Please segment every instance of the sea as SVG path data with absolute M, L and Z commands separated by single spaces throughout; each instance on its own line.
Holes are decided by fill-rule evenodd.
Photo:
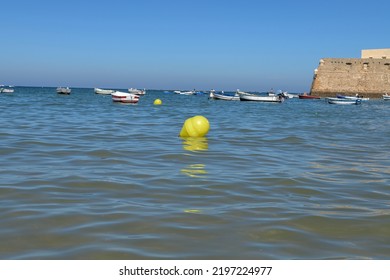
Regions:
M 371 100 L 358 105 L 332 105 L 323 100 L 289 99 L 282 103 L 270 103 L 210 100 L 207 94 L 187 96 L 161 90 L 148 90 L 136 105 L 115 104 L 109 96 L 95 94 L 92 88 L 73 88 L 70 95 L 57 94 L 54 87 L 15 87 L 15 93 L 0 94 L 0 259 L 7 260 L 120 260 L 124 259 L 137 260 L 155 259 L 162 260 L 268 260 L 390 259 L 390 101 Z M 206 137 L 180 138 L 179 134 L 185 120 L 196 115 L 205 116 L 211 127 Z M 163 101 L 160 106 L 153 105 L 155 98 Z

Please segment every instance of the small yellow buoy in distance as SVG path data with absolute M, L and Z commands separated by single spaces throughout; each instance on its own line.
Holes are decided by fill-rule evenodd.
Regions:
M 161 105 L 162 103 L 163 102 L 159 99 L 155 99 L 153 104 L 156 105 Z
M 200 116 L 196 116 L 189 118 L 185 121 L 181 131 L 179 135 L 181 137 L 204 137 L 208 132 L 210 127 L 209 122 L 206 117 Z

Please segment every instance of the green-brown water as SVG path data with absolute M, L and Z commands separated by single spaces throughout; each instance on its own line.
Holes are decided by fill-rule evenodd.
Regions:
M 57 95 L 54 88 L 16 88 L 14 94 L 0 94 L 0 133 L 0 259 L 390 259 L 390 102 L 375 100 L 356 106 L 331 105 L 321 100 L 288 100 L 281 104 L 208 100 L 207 96 L 183 96 L 151 90 L 141 98 L 139 104 L 127 106 L 113 103 L 110 96 L 95 95 L 92 89 L 74 89 L 69 96 Z M 206 139 L 182 139 L 177 136 L 185 120 L 195 115 L 204 115 L 212 126 Z M 161 98 L 163 105 L 153 106 L 154 98 Z

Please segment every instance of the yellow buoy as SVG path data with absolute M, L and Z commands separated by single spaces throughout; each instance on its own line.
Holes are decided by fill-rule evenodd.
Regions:
M 200 116 L 195 116 L 191 118 L 189 118 L 185 121 L 181 131 L 179 135 L 181 137 L 201 137 L 205 136 L 208 132 L 210 127 L 209 122 L 206 117 Z
M 155 99 L 153 104 L 156 105 L 161 105 L 162 103 L 163 102 L 159 99 Z

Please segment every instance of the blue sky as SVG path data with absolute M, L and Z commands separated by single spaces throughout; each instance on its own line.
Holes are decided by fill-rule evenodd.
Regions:
M 100 87 L 109 88 L 190 89 L 244 90 L 265 91 L 271 88 L 297 92 L 310 90 L 313 72 L 322 57 L 360 57 L 361 49 L 380 48 L 390 48 L 390 37 L 388 33 L 390 0 L 358 1 L 330 0 L 326 1 L 248 0 L 233 1 L 211 0 L 168 0 L 162 1 L 146 0 L 134 1 L 130 0 L 92 1 L 4 0 L 1 5 L 0 84 L 43 86 Z

